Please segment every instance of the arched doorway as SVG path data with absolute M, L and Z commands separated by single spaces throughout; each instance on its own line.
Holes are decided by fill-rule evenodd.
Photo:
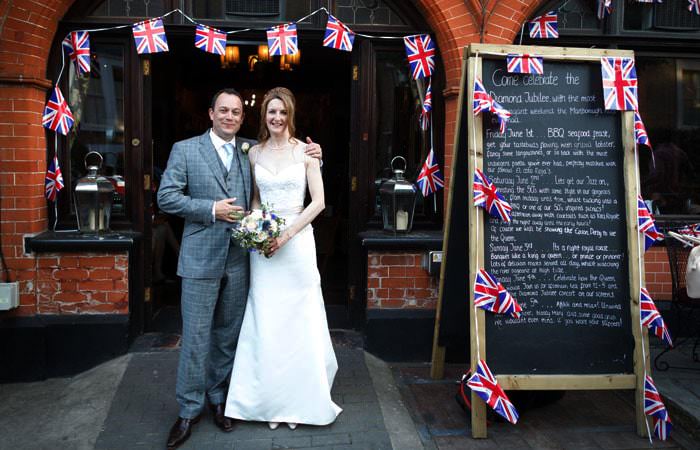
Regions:
M 309 5 L 281 1 L 240 4 L 237 10 L 232 2 L 183 1 L 182 10 L 196 21 L 224 29 L 260 28 L 229 36 L 228 45 L 237 49 L 237 57 L 226 61 L 193 47 L 194 25 L 177 13 L 164 19 L 170 49 L 169 53 L 140 56 L 135 53 L 129 28 L 91 34 L 91 46 L 96 69 L 87 81 L 77 79 L 72 73 L 64 90 L 77 104 L 82 120 L 74 138 L 62 143 L 62 166 L 79 168 L 66 176 L 68 186 L 79 177 L 81 148 L 98 148 L 107 155 L 109 174 L 123 187 L 116 199 L 115 226 L 142 232 L 142 243 L 135 255 L 137 271 L 132 275 L 131 294 L 144 299 L 131 305 L 141 309 L 145 330 L 160 326 L 160 318 L 173 317 L 179 305 L 179 290 L 174 271 L 181 225 L 177 218 L 158 216 L 153 196 L 173 142 L 205 132 L 209 125 L 207 110 L 212 94 L 223 87 L 236 87 L 245 97 L 247 118 L 240 135 L 253 138 L 257 133 L 260 100 L 267 89 L 279 85 L 291 88 L 297 96 L 299 137 L 309 136 L 323 145 L 326 209 L 314 224 L 319 263 L 330 326 L 352 327 L 351 310 L 361 319 L 365 299 L 355 291 L 364 288 L 362 254 L 357 245 L 357 232 L 380 223 L 375 191 L 392 156 L 402 154 L 409 162 L 409 174 L 415 176 L 426 153 L 424 137 L 417 133 L 417 87 L 409 76 L 401 36 L 430 31 L 412 6 L 402 2 L 353 0 L 328 4 L 334 14 L 358 32 L 392 36 L 399 39 L 377 41 L 358 37 L 352 54 L 321 47 L 326 14 L 318 14 L 299 24 L 300 63 L 265 57 L 259 48 L 264 42 L 264 27 L 300 18 L 313 11 Z M 54 44 L 52 61 L 59 61 L 59 38 L 71 30 L 132 23 L 144 18 L 161 15 L 169 10 L 170 2 L 86 2 L 76 2 L 60 24 Z M 418 222 L 439 227 L 442 212 L 419 204 Z M 442 75 L 432 82 L 435 123 L 444 115 L 441 97 Z M 68 200 L 59 212 L 59 222 L 71 227 L 73 216 Z M 437 156 L 442 159 L 442 129 L 435 129 Z

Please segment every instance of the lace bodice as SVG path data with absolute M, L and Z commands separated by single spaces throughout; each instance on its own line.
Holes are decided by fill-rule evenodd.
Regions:
M 288 215 L 293 215 L 299 213 L 303 210 L 307 185 L 306 174 L 306 168 L 304 162 L 298 162 L 286 167 L 275 174 L 270 171 L 260 164 L 256 164 L 254 167 L 256 183 L 259 190 L 261 203 L 270 205 L 274 211 L 283 216 Z

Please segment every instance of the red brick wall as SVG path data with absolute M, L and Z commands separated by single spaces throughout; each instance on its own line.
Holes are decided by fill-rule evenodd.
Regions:
M 421 266 L 421 260 L 423 253 L 401 252 L 384 253 L 376 252 L 368 252 L 367 307 L 377 309 L 407 308 L 424 309 L 432 309 L 436 308 L 438 287 L 437 278 L 431 277 Z
M 0 312 L 0 317 L 17 316 L 25 316 L 37 314 L 95 314 L 99 313 L 128 314 L 128 259 L 127 252 L 113 254 L 103 253 L 66 253 L 54 254 L 48 253 L 22 259 L 24 270 L 11 270 L 12 280 L 20 281 L 20 307 L 6 312 Z
M 667 300 L 671 301 L 672 293 L 672 281 L 669 262 L 665 247 L 653 247 L 646 252 L 645 257 L 645 281 L 646 287 L 654 301 Z

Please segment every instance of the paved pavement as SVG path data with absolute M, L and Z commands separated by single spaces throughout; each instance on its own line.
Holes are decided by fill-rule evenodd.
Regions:
M 462 367 L 448 366 L 444 380 L 430 380 L 428 364 L 387 364 L 362 350 L 360 337 L 355 332 L 332 332 L 340 369 L 331 395 L 344 410 L 335 423 L 326 427 L 299 426 L 294 432 L 283 426 L 274 431 L 260 423 L 241 423 L 233 433 L 222 433 L 214 426 L 208 413 L 195 428 L 192 436 L 183 449 L 259 449 L 284 448 L 361 449 L 595 449 L 700 448 L 700 371 L 672 369 L 666 372 L 655 370 L 654 377 L 674 421 L 672 440 L 664 443 L 655 440 L 653 446 L 635 434 L 632 394 L 626 391 L 567 392 L 561 399 L 548 403 L 527 397 L 521 399 L 520 422 L 515 426 L 493 419 L 489 425 L 489 439 L 473 440 L 470 436 L 468 417 L 454 399 Z M 174 335 L 147 335 L 138 340 L 130 353 L 72 378 L 47 380 L 43 382 L 0 385 L 0 449 L 163 449 L 169 428 L 177 414 L 174 391 L 178 336 Z M 687 345 L 667 355 L 675 362 L 700 368 L 700 363 L 692 363 Z

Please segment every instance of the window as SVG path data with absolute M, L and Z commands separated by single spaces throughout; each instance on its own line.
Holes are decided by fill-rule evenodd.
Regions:
M 70 172 L 66 177 L 72 190 L 79 178 L 86 174 L 85 159 L 89 152 L 98 152 L 103 158 L 100 173 L 111 181 L 115 189 L 112 216 L 124 216 L 127 206 L 125 192 L 126 185 L 124 175 L 126 166 L 124 108 L 124 82 L 125 78 L 124 49 L 122 45 L 103 43 L 93 38 L 91 44 L 91 70 L 88 76 L 78 77 L 73 64 L 68 65 L 68 84 L 66 97 L 74 116 L 75 123 L 67 139 L 66 157 L 69 161 Z
M 649 149 L 641 145 L 639 153 L 642 196 L 652 204 L 653 214 L 660 216 L 678 216 L 700 216 L 700 58 L 696 55 L 700 44 L 700 17 L 688 11 L 685 2 L 646 3 L 630 2 L 616 2 L 613 14 L 600 21 L 594 16 L 594 3 L 581 0 L 550 2 L 533 16 L 537 16 L 546 10 L 559 9 L 559 21 L 560 39 L 545 41 L 524 38 L 526 44 L 564 46 L 571 45 L 634 50 L 639 87 L 639 110 L 653 147 L 654 159 Z

